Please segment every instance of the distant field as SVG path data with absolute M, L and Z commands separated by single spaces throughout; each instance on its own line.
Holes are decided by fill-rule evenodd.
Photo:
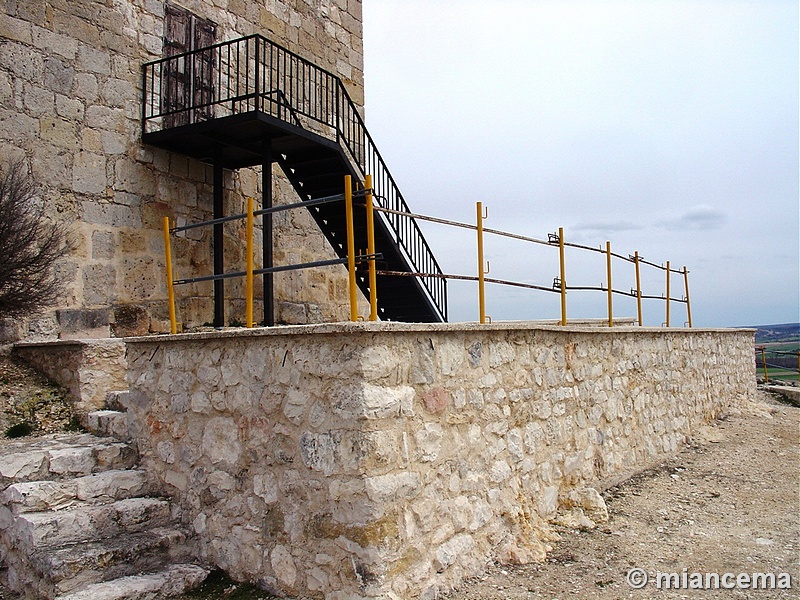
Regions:
M 796 323 L 791 324 L 767 325 L 756 326 L 756 344 L 763 344 L 777 342 L 794 342 L 800 344 L 800 324 Z
M 757 375 L 763 376 L 762 354 L 760 349 L 764 347 L 768 371 L 769 380 L 798 380 L 798 361 L 797 354 L 800 350 L 800 336 L 796 325 L 783 326 L 765 326 L 758 331 L 765 333 L 761 336 L 764 341 L 759 341 L 759 335 L 756 336 L 755 358 Z M 767 341 L 771 337 L 776 341 Z M 768 335 L 767 331 L 773 335 Z
M 786 381 L 798 381 L 800 378 L 797 372 L 793 373 L 789 371 L 780 369 L 768 369 L 769 382 L 777 382 L 781 380 Z M 757 375 L 763 377 L 763 369 L 757 369 Z
M 793 352 L 795 353 L 800 351 L 800 341 L 786 341 L 784 342 L 773 342 L 760 344 L 756 344 L 757 348 L 762 346 L 768 351 Z

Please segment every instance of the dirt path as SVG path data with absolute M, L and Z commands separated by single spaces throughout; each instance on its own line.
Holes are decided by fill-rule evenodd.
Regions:
M 592 532 L 559 531 L 562 535 L 545 564 L 520 567 L 494 565 L 485 577 L 469 581 L 447 596 L 447 600 L 563 600 L 572 598 L 606 600 L 664 598 L 800 598 L 800 408 L 779 404 L 765 396 L 765 404 L 726 418 L 670 460 L 604 493 L 611 520 Z M 692 573 L 747 573 L 790 573 L 792 586 L 791 590 L 715 589 L 658 589 L 653 580 L 657 572 L 682 575 L 685 567 L 688 579 Z M 632 568 L 645 569 L 651 582 L 643 589 L 632 589 L 625 580 Z

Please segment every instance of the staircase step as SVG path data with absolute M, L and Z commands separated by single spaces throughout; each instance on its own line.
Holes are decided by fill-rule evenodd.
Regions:
M 21 552 L 31 553 L 38 548 L 102 539 L 123 533 L 140 531 L 150 527 L 158 527 L 166 524 L 170 517 L 169 503 L 165 500 L 153 498 L 130 498 L 117 501 L 110 504 L 84 505 L 61 511 L 52 511 L 20 514 L 15 519 L 12 531 L 6 532 L 11 545 Z
M 65 479 L 71 477 L 82 476 L 111 469 L 123 469 L 132 467 L 137 461 L 137 452 L 130 446 L 113 438 L 101 437 L 90 434 L 58 434 L 35 439 L 31 441 L 10 443 L 0 448 L 0 487 L 4 488 L 16 482 Z
M 10 485 L 0 496 L 0 503 L 9 507 L 14 514 L 52 510 L 59 510 L 73 506 L 79 502 L 108 502 L 147 495 L 153 491 L 145 472 L 140 470 L 125 469 L 127 470 L 110 470 L 66 481 L 49 481 L 23 482 Z
M 191 554 L 186 544 L 187 533 L 179 529 L 163 527 L 137 533 L 120 535 L 104 540 L 68 546 L 54 550 L 35 552 L 30 559 L 29 568 L 35 572 L 40 582 L 44 582 L 59 595 L 72 592 L 85 585 L 156 570 L 167 564 L 191 560 Z
M 90 584 L 78 591 L 57 597 L 56 600 L 149 600 L 157 598 L 167 598 L 177 596 L 197 587 L 203 582 L 209 573 L 208 569 L 193 564 L 178 564 L 158 572 L 148 574 L 128 576 L 100 583 Z
M 130 445 L 111 438 L 87 434 L 63 434 L 8 443 L 0 447 L 0 484 L 6 487 L 0 494 L 0 557 L 3 563 L 2 575 L 9 587 L 26 597 L 66 600 L 151 600 L 176 596 L 198 586 L 208 575 L 208 569 L 192 564 L 194 544 L 189 533 L 177 525 L 168 500 L 147 496 L 157 491 L 144 470 L 136 469 L 137 453 Z M 101 428 L 103 421 L 113 422 L 126 414 L 116 411 L 99 411 L 96 420 Z M 104 432 L 112 433 L 112 426 Z
M 76 479 L 77 487 L 77 499 L 87 501 L 101 499 L 108 499 L 119 500 L 143 496 L 154 492 L 154 487 L 149 480 L 145 471 L 132 469 L 110 470 Z
M 125 441 L 131 441 L 127 412 L 115 410 L 100 410 L 89 412 L 86 417 L 86 428 L 91 432 L 99 436 L 106 436 Z
M 9 508 L 14 515 L 25 512 L 39 512 L 49 510 L 60 510 L 74 505 L 77 498 L 77 484 L 75 479 L 67 481 L 56 481 L 48 480 L 16 483 L 7 487 L 0 497 L 0 502 Z
M 0 457 L 0 485 L 5 486 L 14 481 L 26 481 L 40 479 L 47 471 L 48 459 L 47 454 L 43 451 L 33 449 L 30 452 L 6 454 Z

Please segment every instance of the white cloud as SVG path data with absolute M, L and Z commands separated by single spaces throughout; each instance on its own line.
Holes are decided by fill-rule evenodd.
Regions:
M 642 224 L 631 221 L 624 220 L 614 221 L 603 221 L 602 220 L 580 223 L 575 225 L 570 228 L 571 231 L 591 233 L 610 233 L 626 231 L 635 231 L 643 229 Z
M 726 213 L 716 208 L 706 205 L 700 205 L 687 210 L 677 218 L 659 221 L 656 225 L 672 231 L 697 230 L 703 230 L 703 231 L 720 229 L 728 221 L 728 217 Z

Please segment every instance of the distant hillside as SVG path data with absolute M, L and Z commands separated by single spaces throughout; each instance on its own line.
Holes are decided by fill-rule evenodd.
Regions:
M 800 323 L 791 323 L 787 324 L 778 324 L 754 326 L 757 330 L 755 337 L 756 343 L 764 343 L 790 341 L 800 341 Z

